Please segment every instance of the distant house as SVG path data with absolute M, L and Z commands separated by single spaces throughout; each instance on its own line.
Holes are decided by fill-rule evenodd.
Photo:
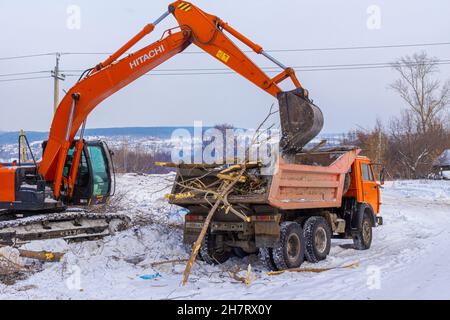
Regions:
M 447 149 L 436 159 L 433 165 L 433 167 L 434 171 L 439 173 L 440 178 L 449 179 L 450 179 L 450 149 Z

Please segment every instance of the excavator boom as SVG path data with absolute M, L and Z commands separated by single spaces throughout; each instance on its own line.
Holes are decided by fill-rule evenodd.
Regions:
M 88 72 L 86 78 L 77 83 L 67 94 L 57 109 L 51 128 L 49 140 L 39 167 L 39 171 L 46 181 L 54 181 L 54 197 L 59 198 L 62 182 L 71 195 L 77 174 L 77 166 L 83 141 L 84 125 L 89 114 L 101 101 L 182 51 L 192 43 L 279 100 L 282 132 L 281 149 L 286 153 L 298 152 L 313 138 L 319 133 L 323 126 L 323 117 L 320 109 L 311 103 L 308 96 L 308 91 L 303 88 L 297 78 L 293 69 L 287 67 L 264 51 L 262 47 L 254 43 L 218 17 L 206 13 L 191 3 L 184 1 L 177 1 L 169 5 L 169 10 L 153 23 L 148 25 L 114 54 Z M 153 31 L 156 25 L 171 14 L 178 20 L 180 30 L 175 33 L 169 30 L 166 37 L 118 61 L 117 60 L 145 36 Z M 282 72 L 273 78 L 264 73 L 230 38 L 225 32 L 249 47 L 257 53 L 262 54 L 281 68 Z M 72 144 L 79 129 L 83 124 L 83 129 L 76 148 L 73 167 L 68 178 L 61 176 L 66 162 L 67 152 Z M 284 93 L 278 85 L 287 78 L 292 80 L 296 90 Z

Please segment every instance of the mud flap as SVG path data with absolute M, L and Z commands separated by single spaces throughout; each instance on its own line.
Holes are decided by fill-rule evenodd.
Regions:
M 307 144 L 317 136 L 323 128 L 324 122 L 322 111 L 305 97 L 303 88 L 287 92 L 283 92 L 278 95 L 282 134 L 280 141 L 280 149 L 286 154 L 293 154 L 301 152 L 304 146 Z

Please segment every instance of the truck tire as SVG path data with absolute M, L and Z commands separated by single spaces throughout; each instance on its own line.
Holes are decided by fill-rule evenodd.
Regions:
M 370 208 L 366 208 L 363 215 L 362 224 L 361 230 L 356 234 L 353 237 L 354 246 L 356 250 L 366 250 L 370 249 L 372 241 L 372 230 L 373 224 L 371 216 L 371 213 L 369 212 Z
M 325 260 L 329 253 L 330 252 L 332 232 L 328 222 L 323 217 L 319 216 L 315 216 L 308 219 L 305 223 L 303 228 L 304 232 L 305 246 L 305 253 L 307 261 L 312 263 L 316 263 L 320 261 Z
M 279 270 L 284 270 L 288 269 L 297 268 L 301 266 L 304 261 L 305 255 L 305 246 L 303 234 L 303 231 L 299 223 L 294 222 L 285 222 L 281 224 L 280 241 L 277 246 L 273 248 L 273 259 L 276 266 Z
M 232 250 L 234 255 L 239 258 L 242 259 L 250 255 L 248 254 L 250 253 L 248 253 L 241 248 L 239 247 L 234 247 Z
M 202 260 L 208 264 L 215 265 L 225 263 L 231 256 L 231 252 L 224 249 L 226 248 L 218 248 L 216 241 L 216 236 L 211 234 L 206 234 L 204 242 L 200 249 L 199 254 Z
M 278 271 L 278 269 L 276 265 L 275 264 L 273 257 L 273 249 L 271 248 L 260 248 L 259 251 L 260 259 L 264 266 L 270 271 Z

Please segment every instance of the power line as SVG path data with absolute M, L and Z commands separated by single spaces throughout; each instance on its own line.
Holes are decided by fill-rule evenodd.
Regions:
M 379 67 L 392 67 L 396 63 L 381 62 L 383 63 L 371 63 L 349 64 L 336 64 L 314 65 L 295 66 L 292 68 L 300 71 L 304 71 L 307 69 L 317 69 L 340 68 L 344 69 L 348 68 L 363 67 L 370 67 L 374 66 Z M 180 68 L 178 69 L 161 69 L 150 71 L 153 72 L 199 72 L 226 71 L 231 70 L 227 68 Z M 30 72 L 15 73 L 5 74 L 0 74 L 0 78 L 1 77 L 29 75 L 46 73 L 50 73 L 52 71 L 34 71 Z M 276 71 L 280 67 L 272 66 L 265 66 L 260 68 L 261 70 L 265 70 L 269 72 L 272 70 Z M 436 60 L 436 64 L 440 65 L 449 63 L 450 59 L 439 59 L 441 60 Z M 78 70 L 61 70 L 62 73 L 76 73 L 84 71 L 80 69 Z
M 337 47 L 309 48 L 289 49 L 279 49 L 266 50 L 264 51 L 272 53 L 289 52 L 303 52 L 326 51 L 333 51 L 356 50 L 384 49 L 395 48 L 422 47 L 437 46 L 450 45 L 450 42 L 438 42 L 434 43 L 427 43 L 405 44 L 379 45 L 369 46 L 359 46 Z M 67 52 L 62 55 L 109 55 L 114 54 L 111 52 Z M 191 52 L 184 52 L 180 54 L 208 54 L 203 51 L 193 51 Z M 251 50 L 241 50 L 246 53 L 250 53 L 255 52 Z
M 309 69 L 296 69 L 294 70 L 302 72 L 321 71 L 331 71 L 350 70 L 357 70 L 376 69 L 380 69 L 391 68 L 394 66 L 390 65 L 381 65 L 377 66 L 372 66 L 356 67 L 336 68 L 329 68 Z M 444 63 L 436 63 L 436 65 L 450 65 L 450 62 L 446 62 Z M 412 64 L 415 65 L 419 65 L 417 64 Z M 404 65 L 402 66 L 406 66 L 408 65 Z
M 306 69 L 294 68 L 295 71 L 300 72 L 308 72 L 331 71 L 343 71 L 358 70 L 375 69 L 379 69 L 392 68 L 392 64 L 386 64 L 384 65 L 370 65 L 360 66 L 338 67 L 326 67 Z M 181 76 L 212 75 L 234 75 L 238 73 L 231 71 L 222 71 L 200 72 L 182 72 L 160 73 L 156 73 L 152 72 L 145 75 L 146 76 Z M 67 74 L 66 77 L 79 77 L 79 74 Z M 436 65 L 450 65 L 450 62 L 443 62 L 441 63 L 436 63 Z M 273 70 L 269 70 L 265 73 L 278 73 L 278 71 Z M 416 64 L 410 64 L 413 65 L 418 65 Z
M 28 72 L 16 73 L 4 74 L 0 74 L 0 77 L 17 76 L 28 75 L 39 74 L 46 73 L 50 73 L 50 71 L 37 71 L 33 72 Z
M 379 62 L 377 63 L 338 64 L 313 65 L 297 66 L 293 67 L 294 70 L 300 72 L 336 71 L 375 69 L 391 68 L 394 66 L 414 66 L 419 64 L 417 63 L 399 63 Z M 238 74 L 235 72 L 226 68 L 183 68 L 181 69 L 165 69 L 153 70 L 146 74 L 146 76 L 177 76 L 200 75 L 225 75 Z M 35 71 L 33 72 L 29 72 L 5 74 L 0 74 L 0 77 L 27 75 L 47 73 L 51 71 Z M 39 79 L 48 78 L 48 76 L 42 77 L 32 77 L 0 80 L 0 82 L 4 82 Z M 83 70 L 63 70 L 62 73 L 67 73 L 66 77 L 78 77 Z M 278 67 L 274 67 L 267 66 L 260 69 L 268 73 L 279 73 Z M 434 62 L 437 65 L 450 65 L 450 59 L 441 59 Z
M 356 68 L 361 69 L 378 67 L 379 68 L 390 68 L 397 65 L 406 66 L 413 65 L 417 65 L 417 63 L 406 64 L 398 63 L 383 62 L 381 63 L 370 63 L 348 64 L 337 64 L 315 65 L 296 66 L 292 67 L 294 69 L 298 71 L 315 71 L 335 69 L 344 70 L 352 70 Z M 165 72 L 182 73 L 191 72 L 188 74 L 202 74 L 215 72 L 219 74 L 226 70 L 225 74 L 236 73 L 227 68 L 182 68 L 180 69 L 160 69 L 150 71 L 153 73 Z M 261 70 L 268 72 L 278 72 L 279 67 L 264 66 L 266 67 L 260 67 Z M 450 59 L 441 59 L 434 62 L 438 65 L 446 64 L 450 63 Z M 64 70 L 61 72 L 69 73 L 73 73 L 82 72 L 82 70 Z M 74 76 L 73 74 L 68 76 Z
M 268 50 L 270 52 L 297 52 L 320 51 L 330 51 L 353 50 L 359 50 L 380 49 L 395 48 L 416 47 L 439 46 L 446 45 L 450 45 L 450 42 L 439 42 L 435 43 L 431 43 L 409 44 L 400 44 L 388 45 L 366 46 L 359 46 L 339 47 L 317 48 L 290 49 Z
M 14 79 L 0 80 L 0 82 L 12 82 L 19 81 L 30 80 L 41 79 L 52 78 L 49 76 L 45 76 L 41 77 L 34 77 L 24 78 Z
M 308 48 L 286 49 L 280 49 L 264 50 L 267 52 L 277 53 L 286 52 L 303 52 L 326 51 L 336 51 L 359 50 L 384 49 L 395 48 L 421 47 L 442 46 L 450 45 L 450 42 L 436 42 L 432 43 L 425 43 L 403 44 L 374 45 L 372 46 L 358 46 L 336 47 Z M 54 52 L 52 53 L 43 53 L 27 55 L 19 56 L 4 57 L 0 57 L 0 61 L 5 60 L 21 59 L 28 58 L 46 56 L 56 55 L 58 53 Z M 61 55 L 109 55 L 114 54 L 111 52 L 62 52 Z M 200 51 L 194 51 L 190 52 L 184 52 L 181 54 L 207 54 L 206 52 Z M 252 50 L 242 50 L 247 53 L 253 52 Z
M 7 60 L 23 59 L 28 58 L 38 57 L 47 56 L 56 55 L 56 53 L 40 53 L 38 54 L 34 54 L 18 56 L 2 57 L 0 57 L 0 61 Z

